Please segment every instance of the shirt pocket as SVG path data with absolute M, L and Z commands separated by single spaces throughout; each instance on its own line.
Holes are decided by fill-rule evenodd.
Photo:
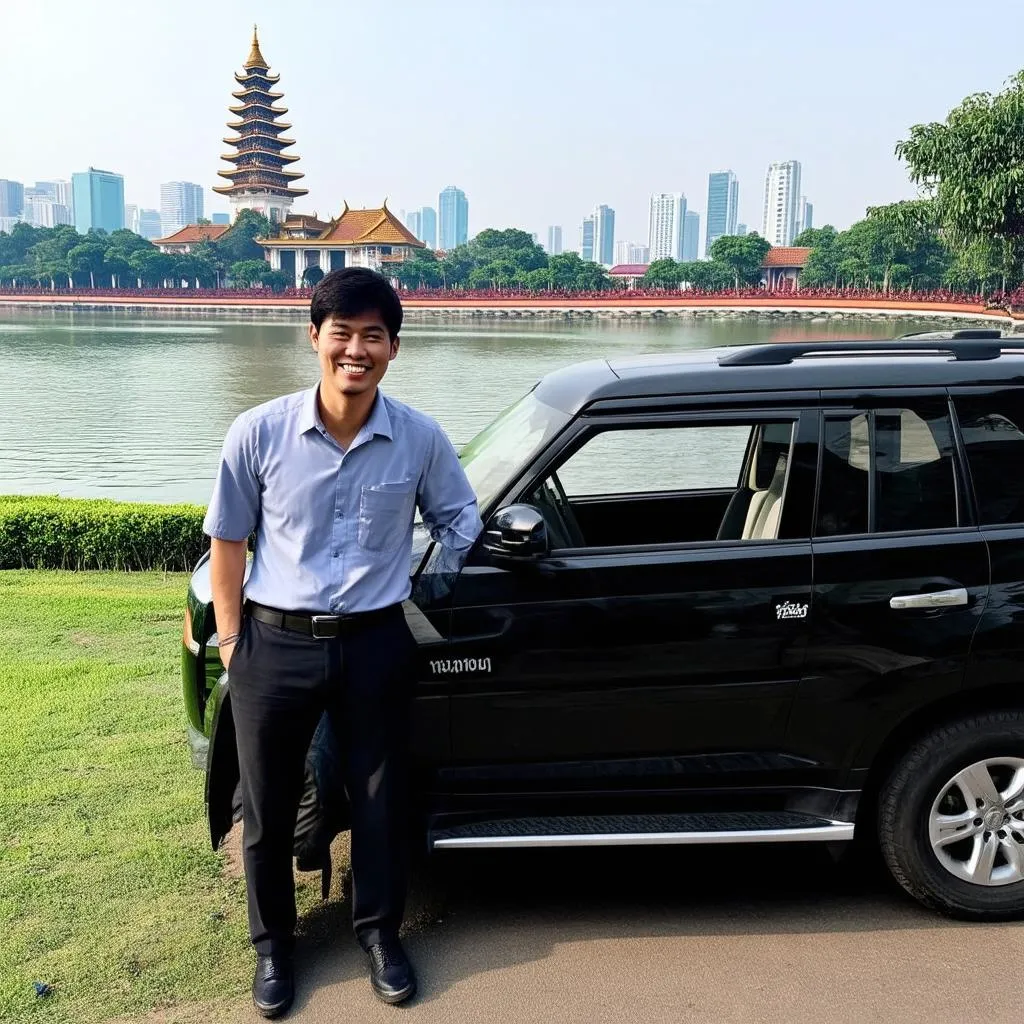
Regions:
M 358 531 L 358 540 L 361 547 L 374 551 L 390 551 L 399 546 L 405 538 L 411 526 L 414 509 L 415 492 L 413 481 L 363 486 L 361 492 Z

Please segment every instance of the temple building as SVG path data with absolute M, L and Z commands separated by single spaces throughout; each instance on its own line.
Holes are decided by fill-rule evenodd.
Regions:
M 386 202 L 378 209 L 350 209 L 346 202 L 340 215 L 326 223 L 314 217 L 292 215 L 283 221 L 278 237 L 256 240 L 263 246 L 272 269 L 283 271 L 294 278 L 296 287 L 315 285 L 327 271 L 354 266 L 368 267 L 386 274 L 388 266 L 407 260 L 418 250 L 427 248 L 388 208 Z
M 223 139 L 236 151 L 221 158 L 235 165 L 232 170 L 222 170 L 217 173 L 231 183 L 212 190 L 228 197 L 232 208 L 232 223 L 241 209 L 252 209 L 264 215 L 273 225 L 284 222 L 295 198 L 308 194 L 307 190 L 293 187 L 293 182 L 303 177 L 302 173 L 287 168 L 300 158 L 283 152 L 295 142 L 281 135 L 292 126 L 277 119 L 288 110 L 274 105 L 284 94 L 271 90 L 281 76 L 271 74 L 260 49 L 255 26 L 251 48 L 242 74 L 235 73 L 235 78 L 241 88 L 232 94 L 239 102 L 228 109 L 239 118 L 226 126 L 237 133 L 236 137 Z
M 153 244 L 158 247 L 161 252 L 179 254 L 186 254 L 191 252 L 192 248 L 204 242 L 215 242 L 230 229 L 227 225 L 203 224 L 189 224 L 168 237 L 153 239 Z

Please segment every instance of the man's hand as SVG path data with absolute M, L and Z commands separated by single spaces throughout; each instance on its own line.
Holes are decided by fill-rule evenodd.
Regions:
M 246 541 L 234 542 L 213 538 L 211 542 L 210 579 L 218 635 L 227 642 L 220 642 L 219 657 L 227 670 L 242 626 L 242 588 L 246 558 Z
M 225 669 L 228 670 L 233 653 L 238 640 L 233 640 L 225 644 L 221 644 L 218 649 L 220 659 Z

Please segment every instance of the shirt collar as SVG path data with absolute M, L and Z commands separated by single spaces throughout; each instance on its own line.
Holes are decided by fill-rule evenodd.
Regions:
M 356 438 L 369 437 L 377 435 L 383 436 L 393 441 L 393 433 L 385 397 L 378 387 L 373 407 L 367 420 Z M 299 421 L 299 432 L 304 433 L 310 430 L 324 428 L 319 412 L 317 399 L 320 385 L 320 381 L 306 393 L 303 401 Z

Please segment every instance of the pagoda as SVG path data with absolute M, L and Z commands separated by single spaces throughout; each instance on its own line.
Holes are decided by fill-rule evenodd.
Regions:
M 305 175 L 287 168 L 300 158 L 283 153 L 295 141 L 280 134 L 292 126 L 277 119 L 288 110 L 274 105 L 284 94 L 271 90 L 281 76 L 271 74 L 260 49 L 255 25 L 251 48 L 241 75 L 234 73 L 240 89 L 232 93 L 239 103 L 228 110 L 239 118 L 226 126 L 238 136 L 222 139 L 236 151 L 221 158 L 235 165 L 234 169 L 217 172 L 230 183 L 214 188 L 214 192 L 228 196 L 232 209 L 232 222 L 241 209 L 252 209 L 266 216 L 272 224 L 283 223 L 295 198 L 307 194 L 307 190 L 293 187 L 293 182 Z

